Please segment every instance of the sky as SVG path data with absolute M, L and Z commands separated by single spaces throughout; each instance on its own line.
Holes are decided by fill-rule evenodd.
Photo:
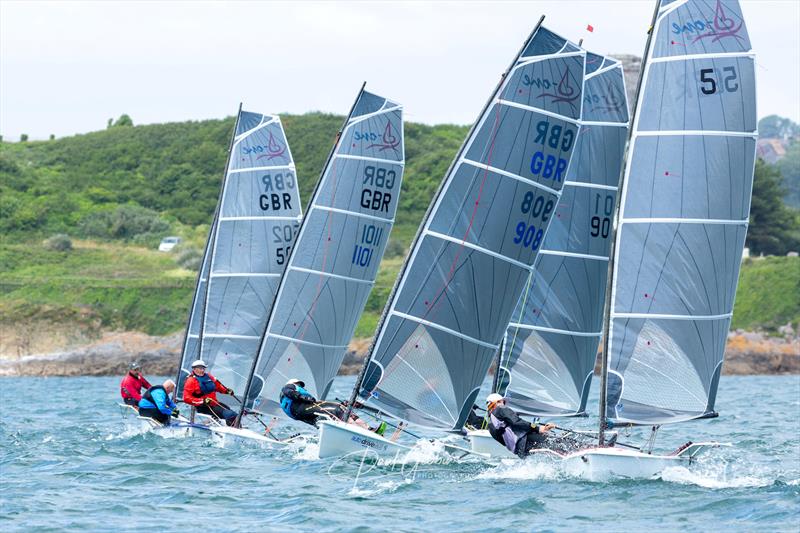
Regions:
M 320 111 L 346 114 L 363 80 L 368 89 L 404 104 L 406 120 L 428 123 L 472 124 L 502 73 L 543 13 L 548 27 L 598 53 L 642 55 L 654 4 L 652 0 L 473 2 L 347 2 L 85 1 L 0 0 L 0 133 L 5 140 L 16 140 L 24 132 L 34 140 L 104 129 L 108 119 L 126 113 L 138 124 L 218 118 L 234 115 L 240 101 L 247 110 L 269 113 Z M 757 58 L 758 116 L 777 114 L 800 122 L 800 0 L 741 0 L 743 10 Z

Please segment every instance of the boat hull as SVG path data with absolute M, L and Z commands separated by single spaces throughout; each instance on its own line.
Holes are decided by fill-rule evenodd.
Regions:
M 361 427 L 336 421 L 320 421 L 319 426 L 319 458 L 339 457 L 354 453 L 361 453 L 365 452 L 382 457 L 392 456 L 409 451 L 409 447 L 389 440 Z
M 470 448 L 472 452 L 498 458 L 515 458 L 517 456 L 496 441 L 490 434 L 488 430 L 474 430 L 467 433 L 468 440 L 470 441 Z

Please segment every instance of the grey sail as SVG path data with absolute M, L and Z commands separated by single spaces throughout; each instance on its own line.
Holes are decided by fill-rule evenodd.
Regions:
M 602 329 L 603 314 L 611 238 L 611 225 L 629 123 L 625 86 L 621 63 L 613 59 L 587 53 L 581 135 L 577 138 L 573 157 L 553 219 L 532 272 L 508 327 L 496 379 L 495 390 L 506 396 L 511 406 L 520 412 L 538 416 L 584 415 Z
M 280 285 L 273 309 L 261 340 L 248 391 L 248 402 L 264 412 L 281 413 L 278 396 L 287 379 L 296 378 L 305 381 L 306 389 L 319 398 L 325 397 L 338 371 L 375 279 L 389 237 L 398 203 L 404 166 L 404 153 L 402 109 L 399 104 L 362 90 L 357 99 L 318 183 Z
M 714 404 L 733 307 L 750 206 L 757 132 L 755 100 L 754 58 L 739 4 L 735 1 L 679 0 L 660 2 L 642 77 L 626 165 L 615 248 L 609 328 L 607 401 L 605 414 L 613 424 L 659 424 L 715 415 Z
M 382 318 L 358 391 L 369 403 L 391 415 L 424 426 L 448 430 L 461 427 L 484 379 L 540 248 L 558 200 L 579 131 L 578 122 L 581 111 L 585 52 L 538 25 L 486 106 L 445 177 L 419 231 Z
M 201 358 L 208 364 L 210 372 L 228 387 L 240 390 L 244 387 L 258 348 L 258 343 L 274 299 L 280 277 L 284 269 L 299 226 L 301 209 L 294 163 L 279 117 L 242 111 L 239 117 L 219 207 L 203 266 L 206 279 L 200 320 L 193 316 L 190 320 L 197 323 L 196 332 L 191 330 L 181 368 L 183 375 L 188 375 L 192 359 Z

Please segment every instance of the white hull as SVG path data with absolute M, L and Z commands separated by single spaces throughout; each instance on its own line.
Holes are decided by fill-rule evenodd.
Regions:
M 305 438 L 301 436 L 294 437 L 284 440 L 278 440 L 245 428 L 237 428 L 221 426 L 211 426 L 210 431 L 222 439 L 223 443 L 236 442 L 255 442 L 272 446 L 287 446 L 293 443 L 303 442 Z
M 320 421 L 319 426 L 319 458 L 338 457 L 354 453 L 362 453 L 366 451 L 371 455 L 376 455 L 382 457 L 392 456 L 409 451 L 409 447 L 393 442 L 366 429 L 351 424 L 347 424 L 337 421 Z
M 513 458 L 517 456 L 511 452 L 505 447 L 497 442 L 490 434 L 488 430 L 476 430 L 467 432 L 467 436 L 470 442 L 470 447 L 472 452 L 483 454 L 491 457 L 504 458 Z
M 664 469 L 673 466 L 690 466 L 701 452 L 711 447 L 719 447 L 720 443 L 695 443 L 676 453 L 669 455 L 660 455 L 644 453 L 640 451 L 622 447 L 591 448 L 564 455 L 545 449 L 533 451 L 530 456 L 559 460 L 567 472 L 591 480 L 601 480 L 611 477 L 620 478 L 652 478 L 661 474 Z M 487 430 L 469 431 L 468 436 L 473 452 L 486 454 L 494 458 L 516 458 L 517 456 L 494 440 Z

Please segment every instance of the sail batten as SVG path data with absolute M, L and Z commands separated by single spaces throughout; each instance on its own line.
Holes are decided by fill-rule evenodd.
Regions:
M 504 330 L 548 228 L 572 158 L 583 101 L 585 52 L 538 25 L 503 77 L 456 156 L 428 210 L 385 309 L 367 361 L 354 391 L 386 414 L 424 426 L 449 430 L 461 427 L 504 335 Z
M 714 405 L 734 301 L 742 250 L 747 229 L 755 159 L 756 118 L 754 56 L 737 0 L 659 2 L 650 43 L 646 53 L 623 183 L 612 275 L 608 341 L 606 345 L 607 399 L 602 416 L 616 424 L 662 424 L 715 415 Z

